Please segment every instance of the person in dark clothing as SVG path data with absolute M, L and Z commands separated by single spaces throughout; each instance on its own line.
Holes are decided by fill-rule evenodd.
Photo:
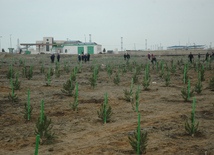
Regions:
M 198 55 L 198 60 L 200 60 L 200 52 Z
M 193 57 L 194 58 L 191 52 L 190 52 L 189 56 L 188 56 L 190 60 L 191 64 L 192 62 Z
M 152 61 L 151 59 L 152 64 L 154 61 L 156 65 L 156 58 L 152 53 Z
M 84 54 L 82 54 L 81 59 L 82 57 L 82 61 L 84 61 L 84 57 L 85 59 Z
M 79 53 L 78 57 L 79 63 L 81 61 L 81 57 Z
M 126 60 L 127 56 L 125 52 L 124 56 L 124 60 Z
M 60 56 L 58 52 L 57 56 L 57 60 L 59 63 L 60 59 Z
M 212 52 L 212 61 L 214 58 L 214 52 Z
M 149 60 L 150 60 L 150 53 L 147 54 L 149 55 L 147 55 Z
M 208 59 L 209 55 L 208 51 L 206 55 L 206 61 Z
M 52 63 L 54 63 L 55 55 L 53 54 L 52 53 L 51 58 Z
M 84 55 L 85 63 L 87 62 L 87 55 L 86 54 Z
M 88 52 L 87 58 L 89 62 L 90 60 L 90 54 Z
M 129 61 L 130 57 L 130 56 L 127 52 L 127 58 Z

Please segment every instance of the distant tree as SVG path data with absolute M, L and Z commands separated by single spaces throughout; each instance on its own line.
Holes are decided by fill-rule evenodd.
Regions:
M 107 52 L 106 51 L 105 47 L 103 50 L 103 53 Z

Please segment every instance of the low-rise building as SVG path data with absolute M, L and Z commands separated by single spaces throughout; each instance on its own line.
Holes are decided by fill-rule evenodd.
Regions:
M 53 53 L 70 54 L 83 54 L 87 53 L 92 54 L 97 54 L 101 52 L 102 52 L 102 46 L 94 42 L 82 42 L 78 40 L 69 41 L 61 40 L 54 40 L 54 38 L 52 37 L 43 37 L 43 40 L 41 41 L 36 41 L 36 51 L 39 53 L 43 52 L 46 53 Z

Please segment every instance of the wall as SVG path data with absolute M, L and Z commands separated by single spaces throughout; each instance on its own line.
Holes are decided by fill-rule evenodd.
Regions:
M 94 54 L 100 54 L 98 53 L 102 52 L 102 45 L 97 45 L 95 46 L 94 47 Z M 95 50 L 96 48 L 96 52 Z
M 94 54 L 99 54 L 97 53 L 101 52 L 102 46 L 100 45 L 88 45 L 74 46 L 65 45 L 63 48 L 63 54 L 74 54 L 78 54 L 78 47 L 84 47 L 84 54 L 86 54 L 88 52 L 87 49 L 88 46 L 94 46 Z M 68 49 L 66 50 L 69 52 L 65 53 L 65 49 Z
M 62 48 L 63 50 L 63 54 L 77 54 L 78 52 L 77 46 L 66 46 L 66 45 Z M 67 53 L 65 53 L 65 51 L 67 48 Z

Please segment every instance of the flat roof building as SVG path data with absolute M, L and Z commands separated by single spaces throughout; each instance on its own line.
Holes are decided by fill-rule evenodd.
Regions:
M 36 41 L 36 44 L 20 44 L 26 46 L 27 49 L 30 46 L 36 46 L 36 53 L 42 53 L 40 52 L 47 53 L 53 53 L 70 54 L 87 54 L 85 53 L 93 54 L 97 54 L 101 52 L 102 52 L 102 47 L 101 45 L 94 42 L 82 42 L 78 40 L 72 40 L 68 41 L 62 40 L 54 40 L 54 38 L 52 37 L 43 37 L 43 40 L 41 41 Z

